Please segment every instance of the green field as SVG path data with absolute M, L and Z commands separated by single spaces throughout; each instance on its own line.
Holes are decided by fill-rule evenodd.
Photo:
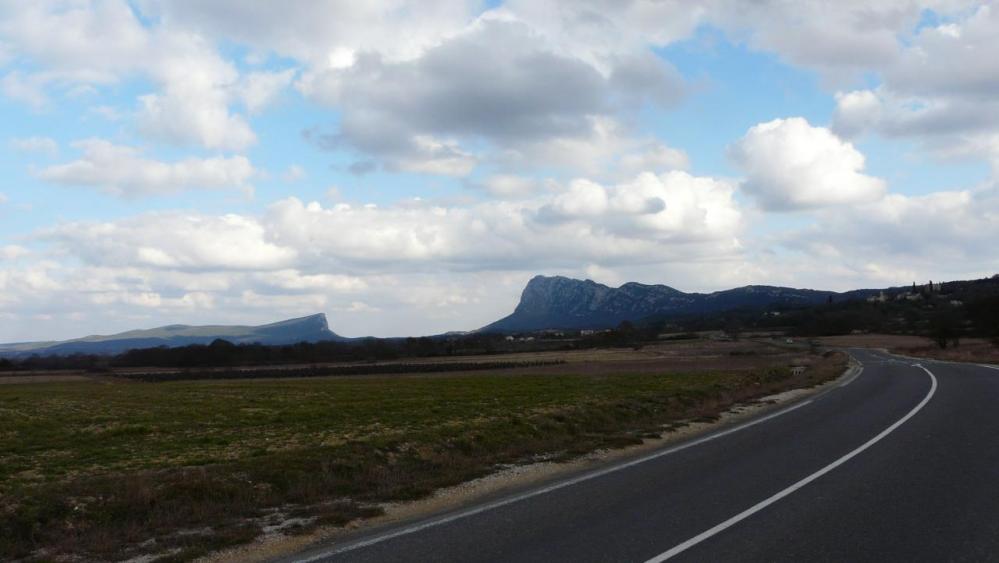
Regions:
M 141 553 L 165 553 L 180 561 L 222 546 L 249 541 L 268 523 L 299 516 L 300 528 L 378 514 L 380 501 L 418 498 L 436 489 L 487 473 L 498 464 L 524 462 L 541 453 L 564 459 L 596 449 L 637 443 L 643 437 L 658 436 L 670 422 L 712 415 L 733 403 L 787 387 L 809 385 L 840 373 L 844 361 L 838 356 L 821 360 L 801 378 L 792 378 L 786 367 L 737 372 L 577 375 L 566 365 L 563 373 L 545 375 L 484 373 L 425 376 L 149 383 L 119 382 L 61 382 L 0 385 L 0 559 L 23 557 L 43 559 L 62 553 L 78 553 L 96 559 L 123 558 Z

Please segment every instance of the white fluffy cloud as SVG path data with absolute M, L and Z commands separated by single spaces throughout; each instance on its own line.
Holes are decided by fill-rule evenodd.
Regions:
M 192 189 L 235 189 L 244 191 L 253 190 L 249 183 L 256 171 L 247 158 L 240 156 L 204 158 L 188 158 L 174 162 L 163 162 L 143 157 L 141 151 L 133 147 L 115 145 L 102 139 L 87 139 L 72 144 L 83 153 L 80 159 L 64 164 L 47 167 L 38 172 L 39 177 L 48 181 L 67 185 L 93 187 L 117 196 L 132 197 L 169 194 Z
M 422 204 L 382 207 L 339 203 L 330 207 L 289 198 L 274 203 L 263 217 L 232 215 L 218 217 L 183 214 L 149 214 L 123 221 L 102 223 L 71 223 L 47 231 L 43 238 L 63 251 L 95 265 L 122 267 L 128 266 L 201 271 L 244 269 L 267 271 L 292 268 L 330 272 L 411 272 L 444 268 L 478 270 L 498 268 L 529 269 L 545 264 L 602 263 L 696 259 L 705 253 L 724 255 L 737 251 L 742 217 L 733 198 L 734 186 L 715 179 L 694 177 L 680 171 L 660 175 L 644 174 L 627 183 L 608 187 L 580 179 L 562 191 L 534 199 L 448 207 Z
M 746 177 L 742 185 L 744 190 L 755 197 L 766 209 L 781 210 L 809 209 L 833 205 L 862 203 L 880 199 L 887 189 L 883 180 L 863 174 L 865 160 L 863 155 L 851 144 L 840 139 L 827 128 L 811 126 L 804 118 L 787 118 L 759 124 L 751 128 L 744 137 L 730 147 L 730 157 L 745 171 Z
M 41 234 L 42 240 L 53 243 L 63 251 L 96 266 L 155 268 L 182 271 L 270 270 L 287 268 L 294 263 L 298 255 L 297 250 L 270 241 L 264 226 L 255 219 L 238 215 L 208 216 L 171 213 L 152 213 L 116 222 L 86 223 L 69 223 L 47 230 Z

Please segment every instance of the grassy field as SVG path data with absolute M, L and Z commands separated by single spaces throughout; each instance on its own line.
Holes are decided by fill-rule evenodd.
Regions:
M 0 384 L 0 559 L 56 559 L 71 552 L 87 559 L 119 559 L 149 553 L 164 554 L 164 560 L 186 560 L 213 549 L 249 541 L 272 525 L 288 533 L 380 513 L 379 502 L 422 497 L 438 488 L 486 474 L 499 464 L 522 463 L 543 456 L 566 459 L 599 448 L 624 446 L 658 434 L 679 421 L 711 416 L 737 402 L 792 387 L 810 386 L 839 374 L 845 365 L 842 355 L 795 357 L 772 351 L 753 355 L 749 369 L 675 372 L 664 359 L 656 370 L 647 359 L 632 371 L 628 362 L 588 373 L 571 364 L 534 373 L 529 370 L 412 376 L 378 376 L 274 380 L 143 383 L 106 380 Z M 803 362 L 813 365 L 803 376 L 792 377 L 788 365 Z

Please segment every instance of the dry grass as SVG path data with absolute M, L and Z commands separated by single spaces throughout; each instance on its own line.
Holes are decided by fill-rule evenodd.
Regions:
M 910 356 L 961 362 L 982 363 L 999 363 L 999 345 L 996 341 L 978 338 L 967 338 L 961 339 L 958 346 L 949 346 L 945 349 L 940 348 L 935 341 L 925 337 L 910 335 L 850 335 L 819 338 L 822 343 L 829 346 L 846 347 L 861 347 L 885 349 L 890 352 Z

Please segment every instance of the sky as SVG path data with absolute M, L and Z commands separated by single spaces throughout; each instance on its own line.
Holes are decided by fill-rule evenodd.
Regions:
M 0 342 L 52 340 L 172 324 L 257 324 L 322 312 L 340 335 L 407 336 L 476 329 L 513 311 L 524 284 L 535 275 L 564 275 L 616 285 L 629 281 L 665 284 L 686 291 L 711 291 L 755 283 L 838 290 L 990 276 L 999 270 L 999 4 L 960 1 L 598 0 L 244 2 L 240 0 L 0 0 Z

